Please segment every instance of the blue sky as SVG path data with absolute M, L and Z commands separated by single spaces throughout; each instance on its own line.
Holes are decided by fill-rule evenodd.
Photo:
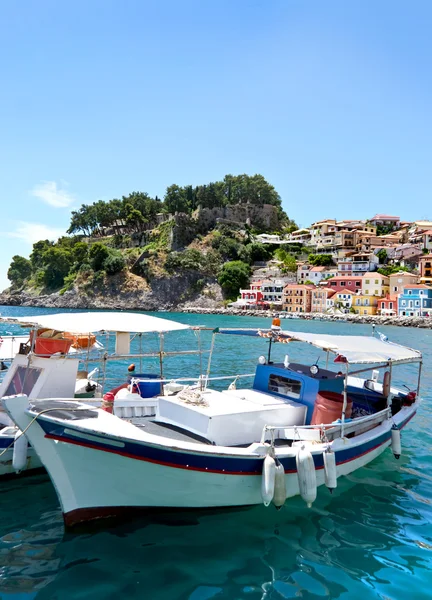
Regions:
M 432 218 L 430 198 L 431 178 L 432 3 L 428 1 L 368 0 L 174 0 L 73 0 L 28 0 L 0 3 L 1 113 L 0 146 L 0 288 L 7 286 L 6 272 L 13 254 L 28 255 L 35 240 L 56 236 L 67 228 L 71 209 L 83 203 L 112 198 L 138 189 L 161 197 L 169 184 L 198 184 L 216 180 L 227 173 L 261 173 L 280 191 L 286 212 L 302 226 L 324 217 L 367 218 L 380 211 L 399 215 L 402 219 Z

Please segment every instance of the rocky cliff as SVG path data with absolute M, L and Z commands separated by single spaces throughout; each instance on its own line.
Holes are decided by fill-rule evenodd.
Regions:
M 0 305 L 4 305 L 55 308 L 90 309 L 111 309 L 152 311 L 167 310 L 180 310 L 188 308 L 199 307 L 214 309 L 221 306 L 223 298 L 220 286 L 211 278 L 204 278 L 200 273 L 189 271 L 176 276 L 168 277 L 154 278 L 148 283 L 141 277 L 136 276 L 129 272 L 117 274 L 97 283 L 76 284 L 70 289 L 64 293 L 58 292 L 50 294 L 37 294 L 29 290 L 17 292 L 10 292 L 6 291 L 0 294 Z

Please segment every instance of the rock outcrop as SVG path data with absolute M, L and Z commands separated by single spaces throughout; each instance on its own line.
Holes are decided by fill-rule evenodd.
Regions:
M 12 293 L 6 292 L 0 294 L 0 305 L 6 305 L 51 308 L 133 310 L 148 311 L 171 310 L 182 310 L 184 306 L 190 309 L 194 307 L 203 307 L 210 309 L 220 306 L 223 300 L 220 286 L 211 278 L 203 278 L 202 274 L 193 271 L 189 271 L 177 276 L 151 279 L 150 285 L 142 278 L 129 273 L 116 275 L 96 285 L 90 283 L 77 285 L 63 293 L 57 292 L 50 294 L 35 295 L 25 291 Z

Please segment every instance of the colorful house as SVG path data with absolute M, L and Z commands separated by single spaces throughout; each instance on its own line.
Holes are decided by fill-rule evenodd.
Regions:
M 303 283 L 307 281 L 310 281 L 315 284 L 319 284 L 323 280 L 329 277 L 334 277 L 332 276 L 337 275 L 337 271 L 336 267 L 315 266 L 308 264 L 303 264 L 298 267 L 297 272 L 297 283 Z
M 334 300 L 335 307 L 345 312 L 347 312 L 351 309 L 353 300 L 354 294 L 350 292 L 336 292 Z
M 385 226 L 390 227 L 394 229 L 398 228 L 400 224 L 400 216 L 393 216 L 382 214 L 376 214 L 371 220 L 370 218 L 370 223 L 376 226 Z
M 432 315 L 432 288 L 423 284 L 416 285 L 409 285 L 403 289 L 403 293 L 398 296 L 398 312 L 399 316 L 428 316 Z
M 398 306 L 398 295 L 388 295 L 384 298 L 378 299 L 377 305 L 377 314 L 382 315 L 393 316 L 397 316 Z
M 404 271 L 400 271 L 389 275 L 390 295 L 396 296 L 402 292 L 404 287 L 411 285 L 416 285 L 418 282 L 418 275 Z
M 377 307 L 378 297 L 374 296 L 358 294 L 353 297 L 352 302 L 352 308 L 356 314 L 367 315 L 377 315 Z
M 307 284 L 303 285 L 299 284 L 288 284 L 284 287 L 283 296 L 283 310 L 292 313 L 296 312 L 307 313 L 311 312 L 312 298 L 312 293 L 315 288 L 315 286 Z
M 356 293 L 362 290 L 362 286 L 363 276 L 337 276 L 329 280 L 327 284 L 330 290 L 337 292 L 343 291 Z
M 242 304 L 245 306 L 247 305 L 252 306 L 256 305 L 262 301 L 263 295 L 262 297 L 261 286 L 262 284 L 260 281 L 256 282 L 251 282 L 249 289 L 240 289 L 240 299 L 242 300 Z
M 327 312 L 330 307 L 333 307 L 333 301 L 329 303 L 330 298 L 332 298 L 335 294 L 335 292 L 327 288 L 323 287 L 318 287 L 312 290 L 311 301 L 311 312 L 318 313 L 323 313 Z
M 366 296 L 385 297 L 389 292 L 389 277 L 386 276 L 379 273 L 367 273 L 362 279 L 362 294 Z
M 420 282 L 423 284 L 428 283 L 432 284 L 432 254 L 428 254 L 420 257 L 419 260 Z

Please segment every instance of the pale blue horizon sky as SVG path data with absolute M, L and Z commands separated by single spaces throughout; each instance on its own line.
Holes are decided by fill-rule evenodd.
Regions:
M 121 196 L 137 189 L 162 198 L 165 188 L 173 183 L 193 185 L 218 180 L 228 173 L 262 173 L 280 192 L 286 212 L 302 226 L 322 217 L 367 218 L 379 211 L 398 215 L 403 219 L 432 218 L 430 206 L 431 116 L 432 3 L 420 0 L 342 1 L 262 0 L 177 0 L 77 0 L 67 3 L 54 0 L 28 0 L 24 3 L 4 2 L 0 5 L 0 44 L 2 67 L 0 170 L 1 174 L 0 289 L 9 285 L 5 274 L 13 254 L 29 255 L 32 241 L 61 234 L 67 228 L 71 209 L 87 202 Z

